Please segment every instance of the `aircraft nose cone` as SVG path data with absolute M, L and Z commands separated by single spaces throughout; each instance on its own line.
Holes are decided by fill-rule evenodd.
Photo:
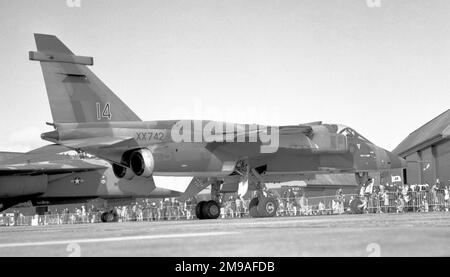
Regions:
M 392 153 L 388 151 L 387 150 L 389 158 L 391 165 L 390 163 L 391 169 L 401 168 L 405 168 L 406 166 L 406 161 L 402 158 L 399 156 Z

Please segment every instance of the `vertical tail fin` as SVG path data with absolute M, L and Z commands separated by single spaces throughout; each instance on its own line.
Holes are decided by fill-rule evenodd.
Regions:
M 40 61 L 49 100 L 53 121 L 57 123 L 77 123 L 111 121 L 140 121 L 139 117 L 124 103 L 93 73 L 86 66 L 93 65 L 93 61 L 92 57 L 77 56 L 62 43 L 56 36 L 41 34 L 34 34 L 38 52 L 30 52 L 29 55 L 30 60 Z

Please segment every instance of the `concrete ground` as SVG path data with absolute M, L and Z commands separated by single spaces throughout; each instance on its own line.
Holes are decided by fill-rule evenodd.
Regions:
M 151 222 L 136 222 L 14 227 L 0 227 L 0 256 L 213 256 L 217 257 L 238 256 L 450 256 L 450 213 L 427 213 L 347 215 L 245 219 L 233 219 Z

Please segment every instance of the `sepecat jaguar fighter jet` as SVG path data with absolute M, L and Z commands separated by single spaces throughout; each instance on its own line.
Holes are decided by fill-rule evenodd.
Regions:
M 196 211 L 197 217 L 202 219 L 217 218 L 220 213 L 219 199 L 222 192 L 238 191 L 241 196 L 249 190 L 257 191 L 249 206 L 250 214 L 255 217 L 269 217 L 275 215 L 277 207 L 276 199 L 267 194 L 265 188 L 265 182 L 281 182 L 308 179 L 318 173 L 354 173 L 360 184 L 366 182 L 369 172 L 405 167 L 405 160 L 375 145 L 351 128 L 340 124 L 325 124 L 321 122 L 284 126 L 270 126 L 251 124 L 239 124 L 206 120 L 179 120 L 143 121 L 104 84 L 88 67 L 93 65 L 93 58 L 75 54 L 54 35 L 35 34 L 37 50 L 29 53 L 30 60 L 39 61 L 42 69 L 53 119 L 54 130 L 42 134 L 42 139 L 92 154 L 109 162 L 117 178 L 132 180 L 137 177 L 145 178 L 161 187 L 170 187 L 183 193 L 182 198 L 191 197 L 211 185 L 211 200 L 199 202 Z

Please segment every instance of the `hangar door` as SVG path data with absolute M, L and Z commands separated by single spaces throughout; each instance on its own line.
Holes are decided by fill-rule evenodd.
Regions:
M 437 178 L 439 178 L 440 182 L 445 184 L 449 184 L 450 182 L 450 140 L 448 140 L 443 143 L 436 145 L 435 150 L 436 160 Z

